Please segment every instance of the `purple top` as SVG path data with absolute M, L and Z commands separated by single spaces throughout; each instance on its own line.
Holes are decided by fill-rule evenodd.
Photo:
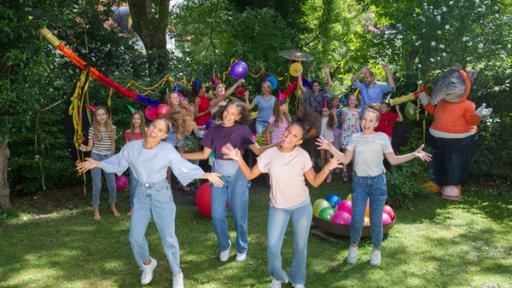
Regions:
M 212 149 L 215 153 L 216 159 L 224 159 L 222 154 L 221 149 L 225 144 L 230 143 L 234 147 L 239 149 L 242 154 L 243 154 L 246 148 L 251 145 L 255 143 L 253 136 L 248 126 L 240 124 L 236 124 L 230 127 L 225 127 L 221 124 L 212 127 L 208 130 L 201 143 L 205 147 Z

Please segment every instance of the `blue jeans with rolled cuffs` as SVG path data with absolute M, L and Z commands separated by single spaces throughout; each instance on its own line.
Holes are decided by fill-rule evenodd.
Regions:
M 370 199 L 369 205 L 370 213 L 370 233 L 373 247 L 378 249 L 381 245 L 383 235 L 382 224 L 382 216 L 387 194 L 386 177 L 384 173 L 374 176 L 357 176 L 354 171 L 352 183 L 352 218 L 350 226 L 350 236 L 351 244 L 355 244 L 359 243 L 361 236 L 364 221 L 367 198 Z
M 175 234 L 175 222 L 176 208 L 170 187 L 166 178 L 158 183 L 150 184 L 138 183 L 137 190 L 135 194 L 134 203 L 132 210 L 129 238 L 131 246 L 136 262 L 142 269 L 144 264 L 150 260 L 148 244 L 145 235 L 150 220 L 153 219 L 158 229 L 163 246 L 166 255 L 173 275 L 176 276 L 181 272 L 180 267 L 180 252 L 178 240 Z
M 308 239 L 312 216 L 312 207 L 310 202 L 292 209 L 285 209 L 269 207 L 269 211 L 267 229 L 267 238 L 268 246 L 267 250 L 268 262 L 268 270 L 272 278 L 285 283 L 290 281 L 294 284 L 305 284 L 306 277 L 307 249 Z M 290 270 L 288 275 L 282 268 L 281 249 L 283 241 L 290 218 L 291 218 L 293 227 L 293 238 L 294 242 L 293 257 Z
M 255 124 L 256 134 L 258 135 L 262 135 L 263 132 L 265 132 L 268 126 L 268 121 L 258 120 L 256 120 Z
M 212 225 L 218 241 L 220 251 L 224 251 L 228 249 L 230 244 L 230 237 L 228 231 L 228 225 L 227 221 L 228 209 L 225 202 L 228 201 L 232 214 L 236 231 L 236 245 L 238 253 L 243 253 L 247 251 L 248 247 L 248 198 L 249 182 L 242 173 L 236 161 L 230 160 L 220 160 L 216 159 L 213 168 L 214 172 L 221 174 L 221 178 L 224 183 L 223 187 L 212 187 L 211 207 L 212 209 Z
M 99 206 L 100 200 L 100 194 L 102 186 L 101 175 L 103 171 L 105 177 L 107 186 L 109 193 L 109 203 L 116 203 L 116 182 L 114 173 L 108 173 L 104 171 L 100 168 L 91 168 L 92 184 L 92 205 L 95 207 Z M 91 151 L 91 158 L 95 160 L 100 161 L 107 159 L 113 155 L 111 154 L 99 154 Z

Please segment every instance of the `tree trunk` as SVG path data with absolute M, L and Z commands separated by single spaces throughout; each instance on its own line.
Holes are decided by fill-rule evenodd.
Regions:
M 7 179 L 8 165 L 8 160 L 10 156 L 10 151 L 7 146 L 7 145 L 4 141 L 0 139 L 0 210 L 5 210 L 11 207 L 9 196 L 10 192 L 8 183 Z
M 162 75 L 168 71 L 168 65 L 170 61 L 169 53 L 166 46 L 166 35 L 169 19 L 169 4 L 170 0 L 160 0 L 156 11 L 153 11 L 152 0 L 128 0 L 131 17 L 133 30 L 137 33 L 144 45 L 147 54 L 148 70 L 151 76 L 153 74 Z

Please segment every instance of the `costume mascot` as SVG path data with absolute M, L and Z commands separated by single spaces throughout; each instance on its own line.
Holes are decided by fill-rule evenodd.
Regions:
M 475 138 L 477 131 L 477 126 L 480 122 L 482 117 L 490 115 L 492 108 L 486 108 L 485 102 L 476 110 L 474 102 L 467 100 L 474 79 L 478 71 L 468 71 L 458 68 L 454 68 L 441 75 L 433 87 L 430 98 L 424 93 L 419 94 L 420 100 L 427 113 L 433 116 L 433 122 L 429 130 L 432 137 L 433 158 L 432 166 L 435 184 L 441 187 L 442 197 L 449 200 L 457 200 L 461 199 L 462 185 L 466 183 L 472 163 L 475 147 Z

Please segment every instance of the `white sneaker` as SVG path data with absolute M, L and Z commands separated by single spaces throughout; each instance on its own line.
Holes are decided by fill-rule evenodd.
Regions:
M 357 257 L 358 249 L 359 248 L 350 246 L 348 255 L 346 261 L 348 264 L 352 264 L 352 265 L 356 264 L 357 260 Z
M 157 265 L 157 260 L 153 258 L 149 258 L 151 259 L 151 263 L 148 265 L 144 265 L 143 270 L 141 277 L 141 283 L 142 285 L 146 285 L 150 283 L 152 280 L 153 276 L 153 272 Z
M 228 261 L 230 253 L 231 242 L 229 242 L 229 247 L 225 250 L 220 252 L 220 256 L 219 257 L 221 262 L 225 262 Z
M 242 253 L 238 253 L 237 251 L 236 260 L 236 261 L 241 262 L 245 261 L 247 257 L 247 252 Z
M 371 256 L 370 265 L 375 266 L 379 266 L 381 262 L 381 253 L 380 249 L 373 249 L 372 252 Z
M 179 275 L 173 276 L 172 285 L 173 288 L 184 288 L 184 283 L 183 274 L 181 271 Z
M 303 284 L 296 284 L 292 287 L 297 288 L 305 288 L 305 285 Z
M 271 282 L 270 288 L 281 288 L 281 286 L 282 282 L 275 279 L 272 279 L 272 284 Z

